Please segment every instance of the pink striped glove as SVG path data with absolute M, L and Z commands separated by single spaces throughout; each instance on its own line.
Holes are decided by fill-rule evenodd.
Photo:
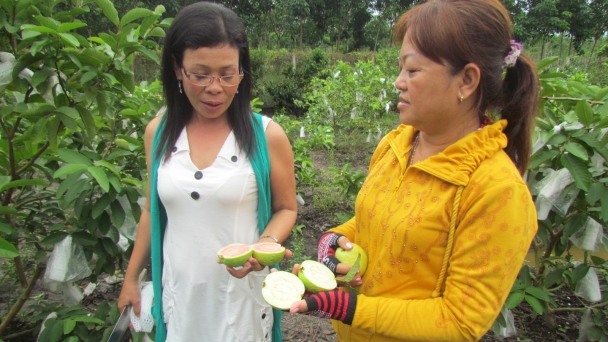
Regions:
M 318 262 L 322 263 L 335 273 L 336 273 L 336 268 L 339 262 L 335 255 L 336 250 L 339 246 L 337 242 L 340 237 L 345 236 L 338 233 L 329 232 L 322 235 L 318 243 Z

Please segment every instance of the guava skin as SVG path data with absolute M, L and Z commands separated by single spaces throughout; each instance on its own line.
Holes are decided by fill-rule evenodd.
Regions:
M 358 255 L 361 255 L 359 274 L 361 276 L 363 276 L 367 269 L 368 263 L 368 257 L 366 253 L 359 245 L 352 243 L 353 247 L 351 250 L 346 250 L 341 247 L 337 247 L 335 254 L 336 258 L 342 263 L 347 264 L 352 266 L 356 261 Z
M 249 259 L 253 253 L 253 249 L 250 245 L 242 244 L 231 244 L 221 249 L 217 254 L 219 259 L 221 263 L 229 267 L 239 267 L 244 265 Z M 237 255 L 232 255 L 235 249 L 239 249 L 243 252 Z
M 284 259 L 285 252 L 286 248 L 279 244 L 270 242 L 268 243 L 257 243 L 253 245 L 253 256 L 261 265 L 268 266 L 276 264 L 280 262 Z
M 332 271 L 323 264 L 312 260 L 305 260 L 300 266 L 298 273 L 298 277 L 302 282 L 308 292 L 316 293 L 318 292 L 331 290 L 337 287 L 337 282 Z

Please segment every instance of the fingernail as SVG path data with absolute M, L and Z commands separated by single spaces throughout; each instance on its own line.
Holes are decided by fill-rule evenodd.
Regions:
M 299 312 L 299 308 L 294 308 L 292 311 L 292 313 L 298 313 Z
M 349 241 L 346 245 L 346 247 L 350 249 L 351 247 L 352 249 L 352 245 Z

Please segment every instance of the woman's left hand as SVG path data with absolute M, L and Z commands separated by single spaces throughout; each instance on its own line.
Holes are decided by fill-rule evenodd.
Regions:
M 308 315 L 324 318 L 329 318 L 341 321 L 347 325 L 351 325 L 353 320 L 357 302 L 357 297 L 354 293 L 350 293 L 336 287 L 335 289 L 312 294 L 307 294 L 304 299 L 293 303 L 290 309 L 290 313 L 304 313 Z
M 226 267 L 227 271 L 233 276 L 240 279 L 243 278 L 253 271 L 260 271 L 267 267 L 259 263 L 255 258 L 251 257 L 243 266 L 237 269 L 232 267 Z M 285 249 L 285 258 L 290 258 L 294 254 L 289 249 Z M 219 259 L 218 262 L 219 264 Z

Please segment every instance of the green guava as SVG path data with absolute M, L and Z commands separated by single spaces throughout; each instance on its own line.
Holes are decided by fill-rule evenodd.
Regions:
M 359 275 L 363 276 L 366 271 L 368 264 L 368 257 L 365 251 L 358 245 L 353 243 L 353 248 L 350 250 L 345 250 L 340 247 L 337 248 L 335 254 L 336 258 L 342 263 L 347 264 L 352 266 L 356 262 L 358 255 L 361 255 L 359 266 L 360 266 L 359 271 Z
M 251 245 L 238 243 L 236 244 L 231 244 L 220 249 L 217 254 L 220 261 L 223 264 L 230 267 L 234 267 L 243 266 L 249 259 L 252 255 L 253 249 Z
M 325 265 L 316 261 L 310 260 L 306 260 L 301 263 L 298 273 L 298 277 L 304 284 L 307 291 L 315 293 L 322 291 L 328 291 L 337 287 L 337 284 L 334 273 Z
M 292 304 L 297 301 L 302 299 L 305 292 L 305 288 L 304 285 L 300 279 L 292 273 L 283 271 L 279 271 L 275 272 L 272 272 L 265 277 L 262 289 L 262 295 L 265 301 L 271 306 L 280 310 L 289 310 Z
M 261 264 L 267 266 L 276 264 L 283 260 L 285 253 L 285 247 L 284 247 L 277 243 L 269 242 L 264 243 L 257 243 L 253 245 L 253 257 Z

